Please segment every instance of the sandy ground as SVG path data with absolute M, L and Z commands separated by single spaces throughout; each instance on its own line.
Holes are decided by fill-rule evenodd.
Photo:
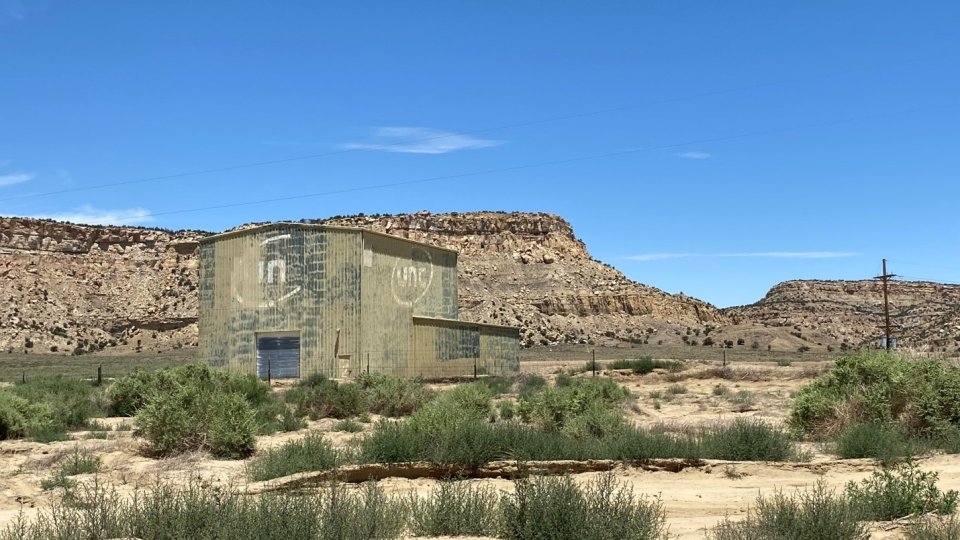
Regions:
M 808 463 L 714 462 L 676 472 L 652 472 L 620 465 L 614 474 L 640 495 L 661 497 L 672 538 L 703 538 L 705 531 L 724 518 L 743 516 L 758 495 L 810 487 L 820 480 L 839 490 L 846 482 L 860 480 L 879 467 L 873 460 L 835 460 L 816 444 L 806 444 L 812 458 Z M 195 482 L 236 487 L 246 485 L 245 461 L 219 460 L 197 453 L 162 459 L 149 458 L 140 453 L 140 442 L 127 431 L 109 431 L 107 440 L 86 440 L 83 433 L 74 433 L 75 440 L 44 444 L 22 441 L 0 442 L 0 527 L 6 527 L 21 511 L 28 516 L 57 501 L 57 491 L 43 491 L 39 485 L 74 448 L 86 449 L 100 456 L 104 464 L 96 479 L 124 493 L 154 485 L 159 481 L 180 483 Z M 681 373 L 655 373 L 641 376 L 625 373 L 605 373 L 630 388 L 635 398 L 625 407 L 628 418 L 641 426 L 672 430 L 694 429 L 703 425 L 729 422 L 738 417 L 755 416 L 775 423 L 784 420 L 791 394 L 823 368 L 813 364 L 780 367 L 773 365 L 739 365 L 720 379 L 713 364 L 695 365 Z M 273 448 L 313 430 L 323 431 L 337 446 L 346 446 L 361 434 L 329 432 L 335 420 L 326 419 L 310 423 L 307 430 L 258 438 L 258 449 Z M 939 472 L 941 489 L 960 489 L 960 455 L 932 456 L 921 461 L 921 468 Z M 393 493 L 428 492 L 436 485 L 436 480 L 389 478 L 380 485 Z M 901 538 L 899 529 L 887 531 L 878 525 L 871 538 Z M 549 375 L 563 366 L 536 363 L 527 369 Z M 499 489 L 510 490 L 513 486 L 509 480 L 476 480 Z M 593 479 L 599 472 L 574 475 L 577 482 Z M 131 419 L 113 418 L 102 421 L 111 425 L 129 423 Z M 81 482 L 94 482 L 93 474 L 72 477 Z

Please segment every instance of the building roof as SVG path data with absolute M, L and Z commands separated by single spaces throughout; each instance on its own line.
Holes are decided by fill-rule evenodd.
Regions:
M 473 326 L 493 328 L 501 329 L 518 330 L 519 332 L 519 327 L 486 323 L 468 321 L 464 321 L 459 319 L 451 319 L 436 317 L 413 315 L 411 319 L 431 322 L 448 323 L 466 326 Z
M 234 230 L 205 237 L 199 240 L 200 245 L 208 243 L 280 227 L 310 230 L 326 230 L 359 232 L 363 234 L 371 234 L 383 237 L 429 248 L 458 254 L 457 250 L 419 241 L 409 239 L 394 235 L 360 227 L 335 226 L 322 224 L 314 224 L 294 222 L 273 222 Z

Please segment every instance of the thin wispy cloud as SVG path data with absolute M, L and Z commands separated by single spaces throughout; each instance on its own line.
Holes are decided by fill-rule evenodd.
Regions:
M 686 152 L 678 153 L 675 156 L 686 159 L 701 160 L 711 158 L 712 154 L 706 152 L 698 151 L 690 151 Z
M 118 209 L 99 209 L 89 205 L 83 205 L 70 211 L 28 216 L 34 218 L 64 221 L 78 224 L 99 225 L 135 225 L 151 222 L 152 218 L 149 210 L 142 208 Z
M 26 16 L 26 11 L 23 4 L 20 0 L 0 0 L 0 25 L 18 23 L 24 20 Z
M 30 181 L 36 176 L 31 173 L 14 173 L 12 174 L 8 174 L 0 175 L 0 187 L 4 186 L 8 186 Z
M 347 149 L 370 150 L 403 153 L 430 154 L 441 154 L 458 151 L 486 148 L 499 145 L 501 141 L 481 139 L 467 135 L 453 133 L 422 127 L 380 127 L 375 129 L 372 140 L 364 142 L 347 143 L 341 146 Z
M 854 252 L 824 251 L 770 251 L 764 252 L 718 253 L 713 254 L 703 253 L 651 253 L 619 257 L 624 260 L 641 261 L 651 261 L 688 258 L 762 258 L 785 259 L 822 259 L 843 258 L 859 256 L 861 254 Z

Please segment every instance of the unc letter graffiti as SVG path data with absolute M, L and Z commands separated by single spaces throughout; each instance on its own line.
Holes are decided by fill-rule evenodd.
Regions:
M 419 247 L 414 247 L 411 251 L 411 256 L 409 260 L 403 260 L 396 262 L 392 270 L 391 281 L 391 291 L 396 302 L 402 306 L 411 307 L 425 295 L 431 285 L 433 276 L 433 265 L 429 252 Z

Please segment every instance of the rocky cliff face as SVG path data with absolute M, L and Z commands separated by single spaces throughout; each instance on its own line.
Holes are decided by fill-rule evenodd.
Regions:
M 132 227 L 96 227 L 20 218 L 0 218 L 0 333 L 0 350 L 67 354 L 105 350 L 124 352 L 136 350 L 155 351 L 196 345 L 198 240 L 208 233 L 193 231 L 174 232 Z M 575 237 L 570 224 L 555 215 L 485 212 L 464 214 L 418 214 L 394 216 L 359 216 L 324 220 L 331 224 L 364 227 L 459 250 L 461 317 L 465 320 L 521 326 L 524 344 L 587 343 L 612 343 L 621 340 L 679 340 L 679 328 L 725 321 L 725 317 L 713 307 L 690 297 L 676 296 L 628 280 L 616 270 L 590 258 L 584 244 Z
M 124 227 L 96 227 L 20 218 L 0 218 L 0 351 L 72 354 L 105 350 L 164 350 L 195 345 L 198 296 L 197 239 L 206 233 L 186 232 L 171 233 L 159 230 Z
M 694 298 L 671 294 L 631 281 L 615 269 L 592 258 L 567 221 L 550 214 L 478 212 L 467 213 L 340 217 L 316 222 L 366 228 L 459 250 L 461 319 L 520 327 L 524 345 L 571 343 L 615 344 L 624 342 L 675 345 L 698 338 L 709 327 L 715 341 L 772 350 L 853 346 L 876 340 L 882 320 L 882 298 L 876 282 L 791 281 L 778 285 L 756 304 L 721 310 Z M 0 351 L 70 354 L 100 351 L 158 351 L 194 346 L 197 339 L 198 240 L 209 233 L 197 231 L 169 231 L 130 227 L 96 227 L 20 218 L 0 218 Z M 891 287 L 892 316 L 902 344 L 954 351 L 960 343 L 960 286 L 929 283 L 896 282 Z
M 788 281 L 775 286 L 764 298 L 755 304 L 722 310 L 733 321 L 760 324 L 773 328 L 786 328 L 795 336 L 799 334 L 812 341 L 853 346 L 876 343 L 883 332 L 883 299 L 881 285 L 878 281 Z M 911 282 L 891 281 L 888 291 L 891 320 L 897 338 L 901 346 L 942 351 L 956 351 L 960 342 L 960 286 L 926 282 Z

